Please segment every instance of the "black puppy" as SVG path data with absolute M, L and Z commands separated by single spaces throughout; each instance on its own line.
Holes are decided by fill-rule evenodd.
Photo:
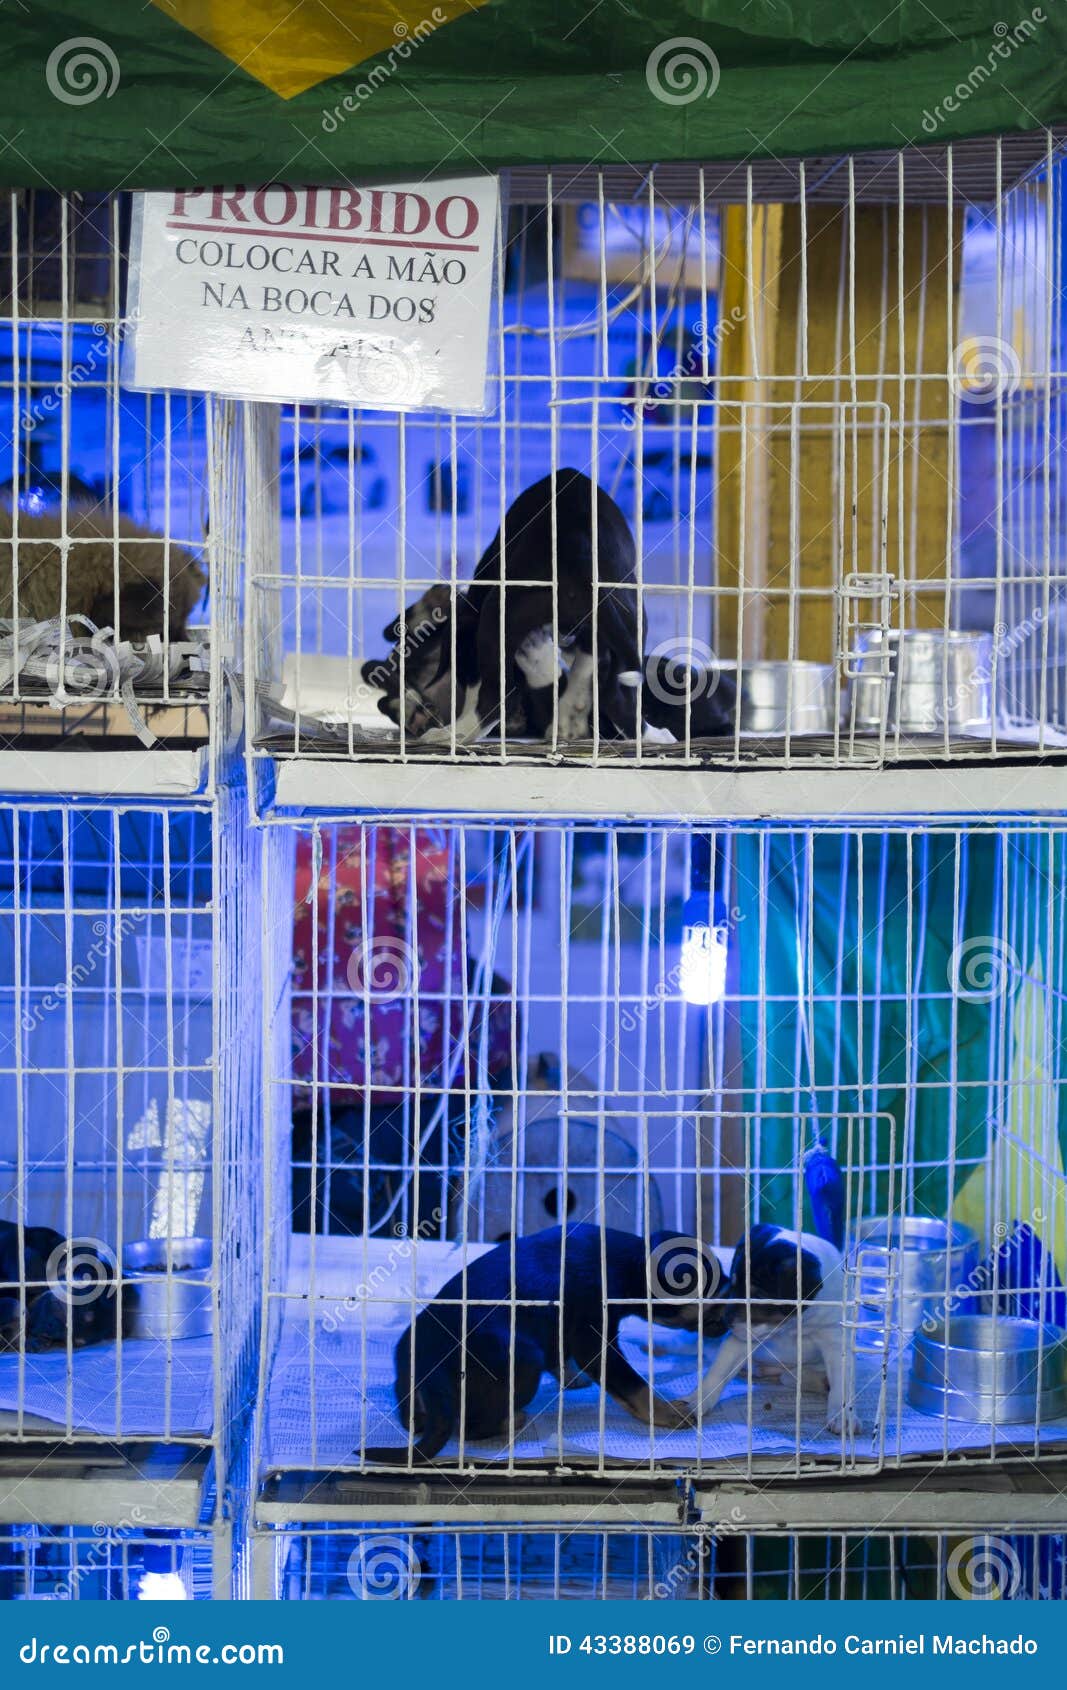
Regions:
M 395 1387 L 401 1421 L 418 1440 L 411 1457 L 417 1465 L 431 1462 L 457 1430 L 463 1398 L 466 1439 L 511 1439 L 546 1371 L 562 1379 L 572 1368 L 603 1388 L 641 1422 L 672 1430 L 693 1423 L 672 1401 L 652 1394 L 648 1382 L 628 1364 L 617 1339 L 624 1315 L 652 1316 L 655 1322 L 694 1329 L 700 1324 L 702 1303 L 719 1288 L 718 1262 L 691 1240 L 667 1233 L 654 1235 L 649 1248 L 639 1236 L 579 1223 L 565 1229 L 550 1228 L 514 1241 L 514 1277 L 511 1243 L 501 1244 L 479 1257 L 448 1282 L 399 1339 L 395 1353 Z M 407 1449 L 368 1449 L 370 1460 L 392 1464 L 407 1462 Z
M 450 740 L 449 723 L 460 718 L 467 696 L 478 683 L 478 614 L 468 589 L 455 591 L 443 585 L 434 585 L 383 630 L 383 637 L 393 645 L 387 657 L 364 662 L 361 670 L 364 683 L 385 693 L 377 700 L 379 710 L 399 726 L 402 714 L 408 734 L 420 737 L 435 729 L 438 742 Z M 532 688 L 521 670 L 529 654 L 520 654 L 518 679 L 509 692 L 506 730 L 509 737 L 542 737 L 551 720 L 553 683 Z M 564 672 L 558 679 L 561 695 L 568 681 Z
M 405 689 L 414 688 L 420 697 L 403 702 L 408 726 L 439 716 L 427 737 L 431 742 L 451 740 L 453 649 L 457 743 L 473 741 L 499 723 L 502 711 L 509 732 L 545 735 L 550 729 L 557 696 L 559 738 L 573 740 L 589 733 L 594 683 L 598 692 L 600 734 L 632 738 L 640 729 L 644 617 L 638 615 L 634 544 L 626 519 L 609 495 L 578 470 L 569 467 L 526 488 L 509 506 L 499 532 L 481 557 L 468 588 L 456 597 L 454 629 L 450 588 L 433 587 L 404 614 Z M 385 630 L 396 646 L 389 660 L 363 665 L 364 680 L 386 687 L 382 710 L 398 721 L 400 618 Z M 423 626 L 437 615 L 447 599 L 446 621 L 409 661 L 413 622 Z M 553 627 L 553 579 L 556 584 L 555 631 Z M 598 585 L 594 596 L 594 561 Z
M 466 700 L 460 725 L 470 739 L 508 710 L 521 681 L 550 704 L 562 664 L 569 658 L 567 681 L 559 701 L 558 728 L 561 739 L 582 738 L 588 731 L 594 683 L 598 690 L 602 731 L 633 737 L 639 730 L 643 619 L 637 612 L 635 545 L 624 515 L 608 494 L 577 469 L 565 468 L 525 489 L 510 505 L 499 531 L 477 566 L 470 593 L 477 613 L 477 679 Z M 597 577 L 594 650 L 594 564 Z M 554 639 L 552 585 L 556 590 Z
M 736 692 L 736 685 L 732 675 L 681 663 L 676 659 L 652 652 L 645 660 L 642 693 L 643 720 L 680 742 L 685 741 L 687 713 L 690 740 L 719 737 L 733 733 Z
M 402 715 L 408 733 L 419 737 L 429 729 L 444 727 L 463 706 L 466 689 L 475 673 L 477 616 L 464 588 L 453 595 L 451 587 L 442 583 L 433 585 L 383 630 L 383 638 L 392 645 L 387 657 L 363 662 L 361 672 L 365 685 L 381 690 L 385 696 L 378 699 L 378 709 L 398 726 Z M 455 708 L 453 702 L 453 646 L 455 650 Z
M 25 1351 L 35 1353 L 66 1345 L 69 1324 L 73 1348 L 116 1338 L 120 1300 L 113 1268 L 100 1254 L 76 1243 L 72 1246 L 51 1227 L 26 1226 L 23 1230 L 23 1247 L 20 1258 L 17 1225 L 0 1220 L 0 1350 L 20 1347 L 20 1287 L 25 1289 Z

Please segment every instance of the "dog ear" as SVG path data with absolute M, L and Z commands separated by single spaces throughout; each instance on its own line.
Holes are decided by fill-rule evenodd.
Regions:
M 703 1300 L 720 1296 L 726 1284 L 726 1276 L 716 1253 L 697 1238 L 668 1231 L 658 1231 L 651 1235 L 648 1262 L 649 1287 L 653 1298 Z
M 822 1273 L 817 1259 L 811 1251 L 799 1245 L 795 1237 L 781 1235 L 781 1230 L 769 1223 L 751 1229 L 748 1239 L 747 1256 L 744 1237 L 738 1244 L 731 1275 L 740 1300 L 765 1300 L 786 1305 L 797 1300 L 798 1292 L 798 1254 L 799 1258 L 799 1296 L 802 1301 L 810 1301 L 817 1296 L 822 1286 Z

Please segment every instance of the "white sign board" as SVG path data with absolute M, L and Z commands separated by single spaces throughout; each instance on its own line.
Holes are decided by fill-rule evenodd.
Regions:
M 136 389 L 179 388 L 270 400 L 321 401 L 384 409 L 485 410 L 490 308 L 498 203 L 498 179 L 483 176 L 386 187 L 295 187 L 284 184 L 145 193 L 136 197 L 132 238 L 124 383 Z

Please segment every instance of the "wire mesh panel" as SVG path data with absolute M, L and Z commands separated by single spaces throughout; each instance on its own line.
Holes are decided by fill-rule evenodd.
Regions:
M 708 1534 L 695 1531 L 506 1528 L 484 1523 L 475 1526 L 381 1527 L 359 1530 L 309 1527 L 257 1533 L 255 1551 L 267 1564 L 264 1594 L 287 1600 L 835 1600 L 839 1599 L 1002 1600 L 1064 1600 L 1067 1595 L 1067 1540 L 1061 1532 L 951 1533 L 932 1528 L 928 1533 L 822 1533 Z
M 265 897 L 269 1264 L 258 1439 L 259 1462 L 273 1470 L 376 1466 L 667 1472 L 716 1466 L 794 1474 L 953 1457 L 992 1462 L 1067 1441 L 1062 923 L 1056 920 L 1067 864 L 1061 830 L 881 826 L 529 828 L 356 822 L 270 829 Z
M 1060 135 L 986 146 L 762 165 L 650 172 L 621 198 L 612 168 L 518 179 L 500 238 L 491 407 L 483 418 L 358 412 L 327 405 L 282 411 L 279 543 L 252 558 L 249 662 L 260 680 L 257 756 L 619 765 L 869 763 L 898 759 L 1031 756 L 1063 746 L 1067 724 L 1062 497 L 1056 441 L 1064 394 L 1060 288 Z M 273 462 L 264 457 L 258 482 L 264 501 L 277 495 Z
M 232 410 L 198 394 L 126 393 L 120 380 L 131 195 L 64 195 L 44 190 L 6 194 L 0 206 L 0 716 L 6 742 L 46 744 L 77 730 L 110 743 L 203 740 L 209 731 L 210 691 L 207 536 L 212 535 L 212 615 L 222 628 L 234 609 L 224 508 L 231 468 L 219 420 Z
M 212 1535 L 208 1531 L 151 1529 L 133 1524 L 115 1527 L 46 1525 L 0 1526 L 0 1600 L 164 1600 L 211 1599 L 213 1595 Z
M 244 795 L 225 788 L 214 808 L 23 806 L 0 809 L 0 1165 L 0 1441 L 160 1439 L 215 1446 L 221 1461 L 240 1432 L 255 1334 L 256 1223 L 248 1172 L 256 1164 L 258 967 L 249 912 L 258 909 L 258 885 Z

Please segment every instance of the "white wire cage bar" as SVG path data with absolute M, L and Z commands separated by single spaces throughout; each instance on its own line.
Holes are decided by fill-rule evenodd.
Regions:
M 208 1600 L 220 1595 L 214 1570 L 213 1537 L 209 1530 L 147 1530 L 132 1521 L 124 1525 L 101 1527 L 38 1524 L 0 1527 L 0 1600 L 106 1601 L 125 1600 Z
M 159 746 L 182 752 L 219 745 L 227 727 L 220 717 L 223 664 L 235 668 L 245 507 L 242 490 L 241 408 L 204 394 L 125 391 L 121 377 L 123 344 L 132 326 L 125 313 L 131 196 L 127 193 L 69 195 L 29 189 L 0 197 L 0 726 L 4 750 L 61 748 L 74 734 L 103 751 Z
M 697 1402 L 717 1340 L 667 1328 L 645 1277 L 618 1335 L 627 1362 L 649 1390 L 629 1414 L 606 1390 L 605 1338 L 577 1390 L 544 1375 L 533 1398 L 516 1404 L 512 1352 L 500 1363 L 512 1396 L 501 1428 L 469 1432 L 466 1374 L 458 1376 L 454 1432 L 433 1463 L 455 1470 L 676 1474 L 681 1470 L 794 1475 L 936 1463 L 1038 1459 L 1067 1440 L 1062 1391 L 1064 1304 L 1063 944 L 1057 915 L 1067 866 L 1062 829 L 877 825 L 780 828 L 466 826 L 409 821 L 269 827 L 263 915 L 267 1127 L 263 1351 L 257 1423 L 257 1471 L 399 1468 L 422 1472 L 417 1425 L 398 1413 L 395 1345 L 423 1309 L 458 1322 L 456 1353 L 468 1353 L 466 1332 L 502 1310 L 510 1334 L 545 1306 L 560 1318 L 568 1242 L 560 1243 L 548 1293 L 519 1288 L 520 1241 L 558 1225 L 594 1229 L 598 1274 L 614 1228 L 652 1259 L 662 1233 L 682 1234 L 727 1271 L 734 1248 L 756 1222 L 813 1231 L 804 1155 L 821 1143 L 839 1164 L 843 1269 L 830 1296 L 836 1357 L 859 1425 L 833 1424 L 819 1370 L 749 1351 L 747 1369 L 717 1404 Z M 1051 1388 L 1026 1405 L 980 1392 L 919 1409 L 912 1397 L 919 1338 L 953 1322 L 961 1345 L 983 1337 L 995 1353 L 1034 1333 Z M 673 1430 L 656 1422 L 658 1398 L 695 1403 L 696 1427 Z M 500 1270 L 491 1292 L 469 1291 L 465 1277 L 495 1247 Z M 598 1279 L 603 1326 L 617 1301 Z
M 1 1246 L 0 1444 L 178 1443 L 214 1451 L 213 1481 L 221 1488 L 246 1416 L 255 1345 L 258 1223 L 248 1183 L 258 1144 L 258 957 L 248 916 L 258 909 L 257 855 L 243 791 L 223 787 L 212 806 L 9 805 L 0 810 L 0 1091 Z
M 252 758 L 323 764 L 323 802 L 337 760 L 618 768 L 850 765 L 1046 756 L 1065 746 L 1067 687 L 1059 437 L 1064 373 L 1059 295 L 1062 137 L 1054 134 L 865 158 L 647 172 L 623 200 L 611 167 L 519 178 L 501 234 L 492 408 L 484 417 L 385 414 L 306 406 L 283 411 L 280 460 L 260 453 L 258 492 L 280 517 L 276 549 L 257 549 L 249 574 L 247 667 L 257 686 Z
M 1067 1540 L 1062 1532 L 951 1533 L 932 1527 L 925 1533 L 747 1533 L 734 1527 L 715 1532 L 500 1527 L 487 1523 L 423 1527 L 383 1526 L 357 1532 L 321 1526 L 253 1533 L 258 1596 L 287 1600 L 392 1600 L 401 1601 L 502 1600 L 649 1600 L 682 1601 L 759 1600 L 1064 1600 L 1067 1595 Z

